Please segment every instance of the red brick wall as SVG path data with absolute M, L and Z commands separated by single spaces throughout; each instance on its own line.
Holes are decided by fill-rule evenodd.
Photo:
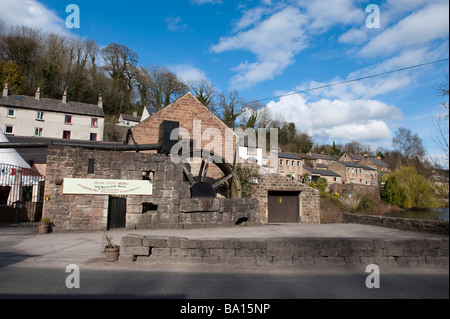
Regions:
M 233 131 L 226 126 L 223 122 L 212 113 L 194 97 L 191 93 L 190 92 L 144 121 L 132 129 L 135 141 L 139 144 L 151 144 L 158 143 L 159 131 L 160 123 L 165 120 L 176 121 L 180 122 L 180 128 L 186 129 L 189 133 L 191 139 L 196 139 L 195 149 L 204 149 L 208 144 L 210 149 L 214 147 L 213 151 L 224 157 L 231 163 L 233 163 L 234 155 L 235 151 L 233 146 L 237 138 Z M 215 129 L 221 134 L 220 139 L 214 137 L 206 138 L 208 136 L 202 136 L 207 139 L 202 140 L 200 145 L 198 140 L 194 135 L 194 121 L 201 121 L 201 134 L 204 134 L 206 129 Z

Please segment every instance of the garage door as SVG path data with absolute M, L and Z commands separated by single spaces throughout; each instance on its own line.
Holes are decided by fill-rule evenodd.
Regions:
M 269 191 L 268 196 L 268 223 L 298 223 L 300 220 L 300 216 L 299 191 Z

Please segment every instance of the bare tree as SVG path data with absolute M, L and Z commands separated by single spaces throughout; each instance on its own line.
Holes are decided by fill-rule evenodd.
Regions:
M 436 131 L 433 137 L 434 142 L 435 142 L 440 150 L 444 155 L 443 162 L 432 156 L 430 156 L 431 160 L 436 167 L 445 166 L 448 170 L 449 164 L 449 103 L 448 99 L 449 95 L 449 77 L 447 72 L 445 78 L 442 82 L 435 86 L 435 89 L 440 96 L 448 100 L 441 102 L 442 112 L 433 118 L 433 123 Z
M 187 84 L 192 92 L 200 102 L 214 113 L 217 114 L 216 105 L 217 101 L 216 101 L 218 94 L 217 89 L 213 83 L 209 81 L 203 79 L 199 81 L 189 81 Z
M 176 99 L 188 91 L 188 86 L 183 82 L 172 72 L 167 68 L 154 65 L 150 68 L 139 68 L 137 83 L 138 92 L 141 100 L 142 106 L 150 105 L 157 109 L 162 109 L 171 103 Z
M 226 125 L 231 128 L 235 128 L 237 123 L 237 119 L 246 112 L 249 110 L 249 106 L 245 104 L 245 100 L 239 96 L 239 93 L 235 90 L 234 90 L 227 93 L 219 95 L 218 105 L 217 111 L 219 116 Z
M 394 148 L 402 154 L 403 158 L 407 164 L 419 165 L 425 154 L 425 150 L 423 146 L 422 141 L 418 135 L 419 134 L 413 134 L 410 129 L 404 127 L 400 127 L 396 133 L 393 139 L 393 144 Z

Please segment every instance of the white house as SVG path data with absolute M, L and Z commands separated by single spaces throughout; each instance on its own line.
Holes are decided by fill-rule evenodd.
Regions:
M 35 97 L 8 94 L 8 89 L 6 83 L 0 102 L 0 126 L 6 136 L 44 137 L 58 139 L 74 140 L 97 141 L 103 141 L 104 121 L 105 115 L 103 109 L 103 103 L 101 95 L 97 105 L 67 101 L 67 96 L 65 91 L 62 100 L 41 98 L 40 93 L 40 89 L 37 90 Z
M 263 149 L 257 145 L 256 141 L 247 135 L 243 135 L 238 132 L 237 131 L 237 135 L 241 138 L 238 144 L 238 154 L 239 158 L 249 161 L 251 161 L 261 166 L 266 164 L 262 161 L 268 156 L 263 156 Z
M 117 126 L 130 127 L 130 128 L 135 126 L 140 123 L 141 118 L 139 116 L 138 118 L 137 112 L 134 112 L 133 115 L 125 114 L 120 114 L 120 116 L 117 125 L 116 123 Z
M 150 107 L 145 107 L 143 111 L 142 118 L 141 116 L 140 122 L 142 122 L 153 115 L 154 114 L 158 112 L 160 110 Z

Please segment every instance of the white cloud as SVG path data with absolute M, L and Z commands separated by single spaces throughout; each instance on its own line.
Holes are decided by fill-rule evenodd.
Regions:
M 431 4 L 421 9 L 420 11 L 412 13 L 393 26 L 384 31 L 373 39 L 360 51 L 363 56 L 383 55 L 387 55 L 406 48 L 412 48 L 426 44 L 437 39 L 447 38 L 449 34 L 449 19 L 448 17 L 449 5 L 448 1 L 443 3 Z
M 295 94 L 283 97 L 277 102 L 272 101 L 266 105 L 273 116 L 281 115 L 290 122 L 294 123 L 299 131 L 305 131 L 314 136 L 325 140 L 330 139 L 342 140 L 375 141 L 390 139 L 392 135 L 386 121 L 399 119 L 403 116 L 401 112 L 397 107 L 374 100 L 332 100 L 324 99 L 314 102 L 308 102 L 301 94 Z
M 361 29 L 352 28 L 343 34 L 339 37 L 338 41 L 342 43 L 362 43 L 366 41 L 367 39 L 367 29 L 364 27 Z
M 169 67 L 178 77 L 178 78 L 184 82 L 188 82 L 191 81 L 196 82 L 202 80 L 206 80 L 208 79 L 206 74 L 204 71 L 189 64 L 179 64 L 177 65 L 173 65 Z
M 249 51 L 256 55 L 257 61 L 252 63 L 246 61 L 239 64 L 234 70 L 238 73 L 231 81 L 233 87 L 248 87 L 258 83 L 272 78 L 276 75 L 281 74 L 294 60 L 295 55 L 307 46 L 305 34 L 304 30 L 307 20 L 298 8 L 287 7 L 282 10 L 261 21 L 256 22 L 254 17 L 252 18 L 247 17 L 240 27 L 249 26 L 250 22 L 256 25 L 251 30 L 240 32 L 233 36 L 221 38 L 219 43 L 211 47 L 212 52 L 219 53 L 229 51 L 240 50 Z
M 319 1 L 301 0 L 299 2 L 300 6 L 305 8 L 308 16 L 311 20 L 311 24 L 307 27 L 311 30 L 325 31 L 332 26 L 340 24 L 344 25 L 351 24 L 363 24 L 365 20 L 365 14 L 361 7 L 356 7 L 353 0 L 323 0 Z
M 220 53 L 231 51 L 243 51 L 250 52 L 256 56 L 254 61 L 242 61 L 232 69 L 237 73 L 231 80 L 231 87 L 236 88 L 247 88 L 264 81 L 270 80 L 284 72 L 286 68 L 295 63 L 295 56 L 310 45 L 313 35 L 324 32 L 335 25 L 345 25 L 359 23 L 363 24 L 365 20 L 365 12 L 360 8 L 356 7 L 353 0 L 330 0 L 316 1 L 299 0 L 278 2 L 262 1 L 261 5 L 245 10 L 241 18 L 234 23 L 233 35 L 220 38 L 219 43 L 211 47 L 211 52 Z
M 168 30 L 174 32 L 182 32 L 187 30 L 188 29 L 188 25 L 184 24 L 181 23 L 182 19 L 182 18 L 178 16 L 176 17 L 167 17 L 165 20 Z
M 57 16 L 55 12 L 51 11 L 37 0 L 2 0 L 0 14 L 0 19 L 8 26 L 22 25 L 33 28 L 38 28 L 45 32 L 49 32 L 64 35 L 70 35 L 69 29 L 66 28 L 64 20 Z

